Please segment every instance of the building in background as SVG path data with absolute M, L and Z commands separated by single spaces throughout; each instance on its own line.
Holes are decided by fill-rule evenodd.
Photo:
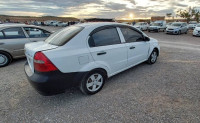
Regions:
M 165 20 L 165 16 L 152 16 L 151 19 L 152 22 L 161 20 Z

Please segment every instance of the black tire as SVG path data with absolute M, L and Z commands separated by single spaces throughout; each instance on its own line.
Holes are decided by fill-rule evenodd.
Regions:
M 188 33 L 188 29 L 185 33 L 186 35 Z
M 149 57 L 147 61 L 148 64 L 152 64 L 156 63 L 158 56 L 158 51 L 155 49 L 154 49 Z M 153 59 L 153 54 L 156 53 L 156 57 L 155 60 L 151 60 Z
M 0 63 L 0 67 L 4 67 L 10 64 L 12 60 L 12 58 L 8 53 L 0 51 L 0 59 L 2 56 L 2 63 Z
M 180 32 L 179 30 L 178 35 L 181 35 L 181 31 Z
M 102 70 L 96 70 L 92 71 L 85 77 L 84 78 L 81 82 L 80 85 L 80 89 L 82 93 L 88 95 L 92 95 L 98 93 L 103 87 L 105 83 L 105 81 L 107 77 L 106 78 L 106 73 Z M 89 78 L 94 75 L 94 76 L 97 75 L 98 75 L 98 74 L 102 76 L 101 80 L 102 79 L 104 79 L 100 81 L 102 81 L 102 85 L 100 85 L 100 86 L 96 84 L 96 86 L 94 83 L 96 83 Z M 89 83 L 93 83 L 93 84 L 91 87 L 93 88 L 93 86 L 97 87 L 98 89 L 94 91 L 88 90 L 91 88 L 87 87 L 87 86 L 89 79 L 91 82 Z M 98 79 L 97 81 L 99 81 Z

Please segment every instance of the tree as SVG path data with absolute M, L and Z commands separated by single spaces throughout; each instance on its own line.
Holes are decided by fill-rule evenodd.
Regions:
M 166 16 L 168 17 L 172 17 L 172 13 L 167 13 Z
M 199 21 L 200 14 L 199 11 L 198 11 L 194 8 L 189 7 L 189 9 L 185 10 L 180 9 L 180 10 L 177 11 L 177 16 L 187 19 L 187 21 L 188 23 L 191 19 L 195 19 L 198 23 Z

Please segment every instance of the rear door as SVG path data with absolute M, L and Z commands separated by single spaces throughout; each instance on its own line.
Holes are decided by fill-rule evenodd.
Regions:
M 93 57 L 97 64 L 99 64 L 107 66 L 110 70 L 111 74 L 115 74 L 121 71 L 127 67 L 127 49 L 125 44 L 121 42 L 120 35 L 119 37 L 118 31 L 116 27 L 106 27 L 95 31 L 95 33 L 91 34 L 89 40 L 90 51 Z
M 29 40 L 32 42 L 43 41 L 48 37 L 52 34 L 51 33 L 45 30 L 39 28 L 33 27 L 23 27 L 25 31 L 29 37 Z
M 120 27 L 122 33 L 126 42 L 126 44 L 128 52 L 128 66 L 133 66 L 142 62 L 146 60 L 147 60 L 149 50 L 150 46 L 150 43 L 146 41 L 144 41 L 144 38 L 142 34 L 136 30 L 132 28 L 128 27 Z
M 23 56 L 24 54 L 24 45 L 27 43 L 29 43 L 29 39 L 25 36 L 24 32 L 21 27 L 12 27 L 10 28 L 4 29 L 0 32 L 2 32 L 4 36 L 2 39 L 0 39 L 1 48 L 5 49 L 11 52 L 12 52 L 13 56 L 17 57 L 19 56 Z

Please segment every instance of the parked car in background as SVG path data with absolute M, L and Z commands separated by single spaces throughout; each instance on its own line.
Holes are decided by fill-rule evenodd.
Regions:
M 125 24 L 113 23 L 89 23 L 85 24 L 81 24 L 65 28 L 53 34 L 43 42 L 31 43 L 25 45 L 25 52 L 28 62 L 25 66 L 25 71 L 28 79 L 31 84 L 40 94 L 45 95 L 52 95 L 64 92 L 68 87 L 78 86 L 83 93 L 88 95 L 94 94 L 98 92 L 102 89 L 106 79 L 134 66 L 146 61 L 150 64 L 154 64 L 156 61 L 160 51 L 160 48 L 157 40 L 149 37 L 144 33 L 133 27 Z
M 53 23 L 53 26 L 65 27 L 69 24 L 67 23 L 63 23 L 65 22 L 57 21 L 59 22 Z
M 0 67 L 3 67 L 9 64 L 14 59 L 20 58 L 25 56 L 24 51 L 24 45 L 27 43 L 40 41 L 44 41 L 46 38 L 50 36 L 52 32 L 46 30 L 36 26 L 31 25 L 19 24 L 4 24 L 0 25 Z
M 191 28 L 193 30 L 196 26 L 198 24 L 197 21 L 190 21 L 188 26 L 190 30 Z
M 0 23 L 1 24 L 2 24 L 1 20 Z
M 158 32 L 163 31 L 164 32 L 166 28 L 166 21 L 156 21 L 152 23 L 150 24 L 152 25 L 150 25 L 148 30 L 149 32 L 153 31 Z
M 197 25 L 194 30 L 193 32 L 193 36 L 200 36 L 200 23 L 198 24 Z
M 145 31 L 148 30 L 149 26 L 150 25 L 146 22 L 139 22 L 135 24 L 134 27 L 140 30 L 144 31 L 145 29 Z
M 170 26 L 172 26 L 170 25 L 174 22 L 170 22 L 166 24 L 166 28 L 168 28 Z
M 169 34 L 175 34 L 179 35 L 183 33 L 187 34 L 188 30 L 188 28 L 187 23 L 183 22 L 175 22 L 170 25 L 172 26 L 170 26 L 166 29 L 166 33 Z

